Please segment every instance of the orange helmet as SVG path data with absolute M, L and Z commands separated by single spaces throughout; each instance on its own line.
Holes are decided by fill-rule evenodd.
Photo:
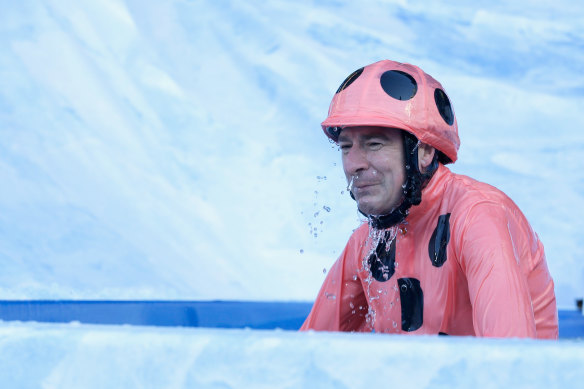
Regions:
M 383 60 L 364 67 L 357 70 L 347 77 L 336 92 L 330 105 L 327 119 L 321 124 L 326 134 L 336 142 L 340 131 L 345 127 L 354 126 L 378 126 L 402 129 L 414 135 L 418 140 L 431 146 L 438 150 L 441 162 L 447 163 L 456 161 L 460 143 L 456 119 L 449 99 L 440 83 L 418 67 L 410 64 L 404 64 L 388 60 Z

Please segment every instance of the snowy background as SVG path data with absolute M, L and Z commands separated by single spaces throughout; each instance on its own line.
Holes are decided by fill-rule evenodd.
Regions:
M 0 269 L 0 299 L 220 299 L 312 301 L 328 269 L 360 220 L 352 200 L 345 194 L 339 153 L 319 129 L 335 89 L 350 72 L 364 65 L 385 58 L 417 64 L 440 81 L 449 93 L 458 117 L 461 139 L 460 159 L 451 169 L 498 186 L 519 204 L 544 243 L 560 307 L 574 309 L 574 299 L 584 296 L 584 206 L 584 115 L 584 7 L 573 1 L 472 2 L 342 1 L 153 1 L 134 0 L 18 1 L 0 0 Z
M 0 0 L 0 299 L 216 299 L 310 301 L 359 220 L 354 203 L 346 196 L 338 149 L 330 144 L 319 128 L 334 92 L 347 74 L 364 65 L 385 58 L 417 64 L 443 83 L 455 107 L 462 143 L 458 161 L 451 169 L 497 186 L 517 202 L 544 242 L 560 308 L 574 309 L 574 299 L 584 296 L 584 163 L 584 8 L 578 1 L 358 1 L 314 1 Z M 500 387 L 503 382 L 518 387 L 573 387 L 584 380 L 581 342 L 499 341 L 396 336 L 166 329 L 0 323 L 0 379 L 4 387 L 308 387 L 352 387 L 393 383 L 415 387 Z M 412 367 L 433 366 L 425 375 Z

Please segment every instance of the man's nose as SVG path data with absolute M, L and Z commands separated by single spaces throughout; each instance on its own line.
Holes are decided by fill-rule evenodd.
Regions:
M 366 153 L 359 147 L 351 147 L 348 151 L 343 157 L 343 163 L 344 169 L 346 174 L 350 176 L 357 174 L 359 172 L 368 168 L 369 164 Z

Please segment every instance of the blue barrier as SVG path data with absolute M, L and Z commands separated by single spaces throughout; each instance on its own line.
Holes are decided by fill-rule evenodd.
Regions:
M 61 300 L 15 301 L 0 301 L 0 320 L 9 321 L 13 320 L 64 323 L 74 321 L 95 324 L 116 324 L 226 328 L 280 329 L 295 330 L 299 328 L 311 309 L 312 303 L 278 302 L 209 301 L 145 301 Z
M 76 321 L 89 324 L 119 324 L 158 326 L 172 326 L 222 328 L 238 328 L 298 330 L 311 309 L 312 303 L 296 302 L 260 302 L 238 301 L 114 301 L 92 300 L 13 300 L 11 301 L 0 301 L 0 320 L 9 321 L 30 321 L 60 323 Z M 584 317 L 580 311 L 559 310 L 560 338 L 584 338 Z

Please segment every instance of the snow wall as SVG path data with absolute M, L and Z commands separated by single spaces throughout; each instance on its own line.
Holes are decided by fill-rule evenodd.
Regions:
M 584 52 L 582 48 L 584 7 L 573 1 L 462 2 L 344 1 L 230 1 L 82 0 L 0 1 L 0 269 L 0 299 L 229 299 L 295 301 L 313 301 L 327 270 L 360 220 L 353 201 L 347 195 L 338 152 L 319 129 L 334 91 L 348 74 L 365 64 L 386 58 L 417 64 L 442 82 L 451 98 L 460 126 L 461 146 L 459 159 L 451 168 L 501 188 L 520 206 L 544 243 L 560 307 L 574 309 L 574 299 L 584 296 L 584 206 L 582 157 L 584 149 Z
M 582 343 L 561 341 L 545 341 L 510 339 L 506 340 L 428 336 L 401 336 L 374 334 L 306 333 L 279 331 L 194 329 L 82 325 L 78 324 L 50 325 L 29 323 L 25 324 L 0 324 L 0 380 L 3 388 L 157 388 L 368 388 L 391 387 L 426 388 L 581 388 L 584 381 L 584 355 Z

